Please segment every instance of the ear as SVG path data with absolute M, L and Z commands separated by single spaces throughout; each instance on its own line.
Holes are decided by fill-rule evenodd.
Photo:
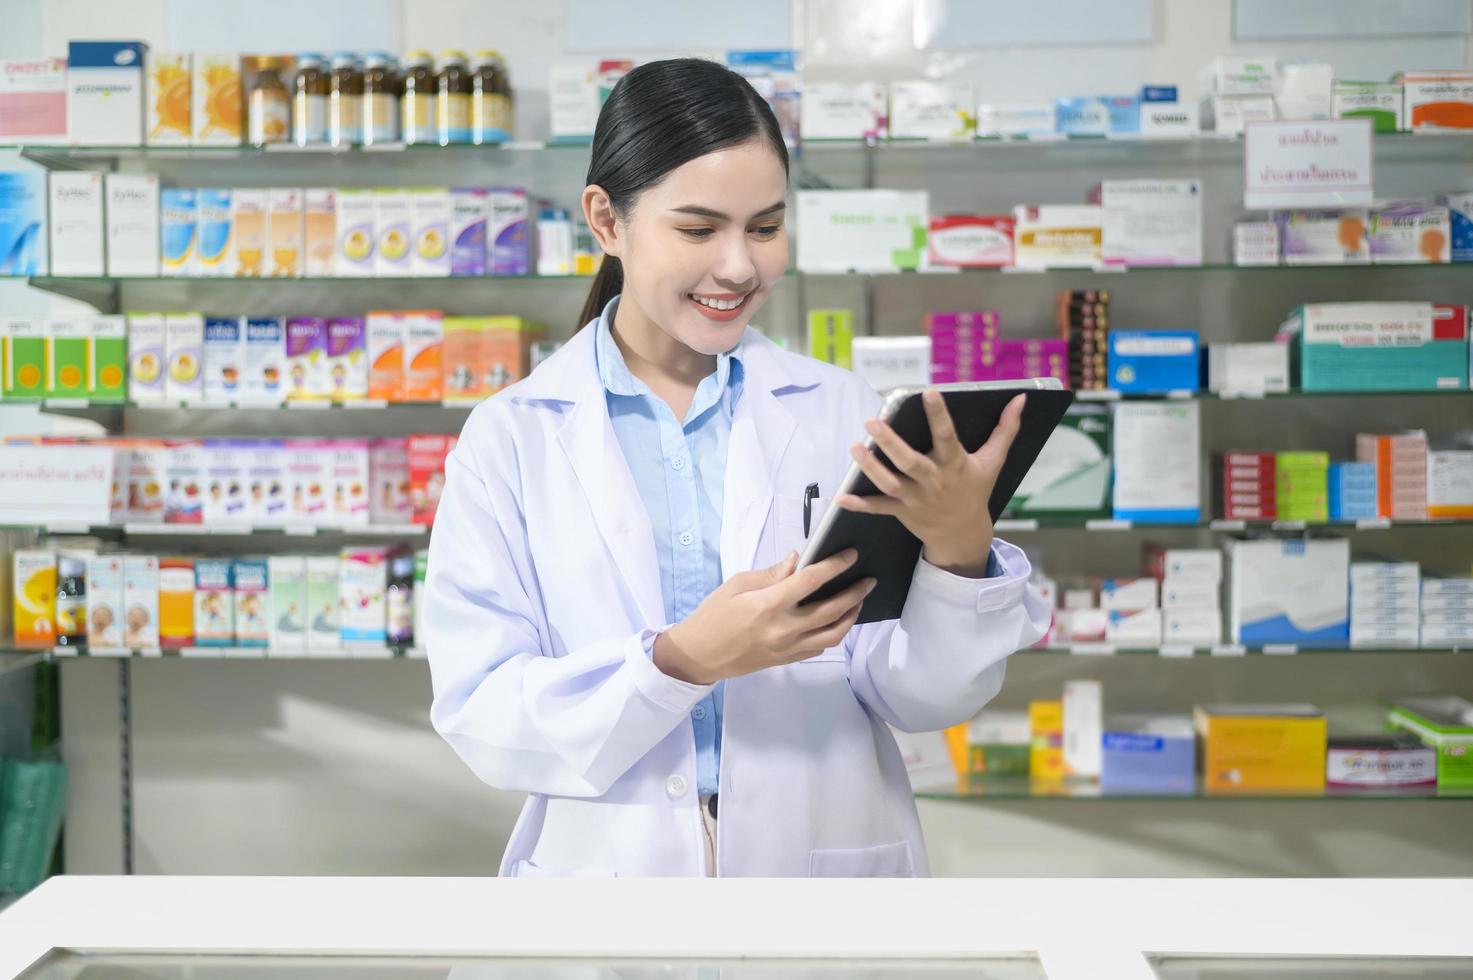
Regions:
M 600 185 L 592 184 L 584 188 L 581 200 L 584 217 L 594 237 L 605 254 L 621 258 L 623 236 L 619 234 L 618 219 L 607 192 Z

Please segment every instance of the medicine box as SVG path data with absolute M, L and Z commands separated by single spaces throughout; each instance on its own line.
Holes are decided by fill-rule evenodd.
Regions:
M 205 318 L 203 339 L 204 381 L 204 400 L 206 404 L 222 407 L 232 405 L 240 399 L 243 386 L 245 348 L 241 317 L 212 317 Z
M 412 251 L 410 258 L 410 274 L 417 277 L 448 277 L 451 271 L 451 251 L 450 226 L 452 214 L 452 199 L 450 190 L 442 188 L 415 189 L 410 192 Z
M 236 647 L 267 647 L 271 636 L 269 598 L 269 581 L 268 560 L 264 558 L 235 559 L 232 566 L 234 609 L 235 643 Z
M 1388 717 L 1389 727 L 1410 732 L 1437 752 L 1437 782 L 1439 789 L 1473 789 L 1473 702 L 1458 696 L 1442 695 L 1404 698 L 1395 701 Z
M 244 109 L 241 64 L 239 55 L 231 53 L 197 53 L 193 55 L 192 95 L 194 103 L 192 116 L 193 144 L 199 146 L 238 146 L 244 142 Z
M 995 268 L 1013 265 L 1014 220 L 1012 216 L 994 215 L 946 215 L 930 217 L 928 241 L 929 265 L 960 268 Z
M 876 190 L 816 190 L 797 192 L 797 224 L 800 230 L 797 245 L 797 265 L 802 270 L 820 272 L 868 271 L 885 272 L 918 268 L 925 256 L 930 196 L 924 191 Z
M 1436 752 L 1409 733 L 1385 735 L 1337 736 L 1327 740 L 1326 789 L 1330 792 L 1409 790 L 1434 790 L 1437 784 Z
M 1110 512 L 1111 473 L 1110 440 L 1110 413 L 1104 405 L 1075 405 L 1070 407 L 1047 441 L 1008 504 L 1005 513 L 1007 517 L 1049 519 L 1082 519 L 1107 517 Z
M 1209 794 L 1262 791 L 1322 791 L 1325 784 L 1326 718 L 1317 708 L 1306 704 L 1260 705 L 1199 705 L 1194 712 L 1195 727 L 1202 744 L 1202 770 L 1204 787 Z
M 1277 118 L 1277 108 L 1274 98 L 1269 95 L 1203 95 L 1199 101 L 1199 111 L 1203 130 L 1225 135 L 1242 135 L 1249 124 L 1257 122 L 1272 121 Z
M 369 370 L 366 342 L 365 320 L 361 317 L 336 317 L 326 320 L 326 365 L 330 396 L 334 401 L 343 402 L 364 398 L 367 394 Z
M 1376 264 L 1437 264 L 1451 261 L 1451 222 L 1449 208 L 1441 205 L 1429 205 L 1419 202 L 1409 202 L 1379 208 L 1371 212 L 1368 236 L 1372 262 Z
M 1241 95 L 1274 95 L 1278 86 L 1279 67 L 1276 58 L 1261 56 L 1218 56 L 1207 63 L 1199 72 L 1199 88 L 1202 93 L 1234 96 Z
M 967 724 L 968 774 L 974 777 L 1028 776 L 1031 735 L 1027 711 L 989 709 L 980 712 Z
M 1066 774 L 1063 752 L 1063 701 L 1036 700 L 1029 703 L 1030 748 L 1029 775 L 1032 780 L 1044 782 L 1061 780 Z
M 455 277 L 477 277 L 486 275 L 488 268 L 487 238 L 488 192 L 482 188 L 457 188 L 451 191 L 451 214 L 450 231 L 451 265 L 450 274 Z
M 1343 647 L 1349 640 L 1348 578 L 1349 544 L 1345 539 L 1331 540 L 1233 541 L 1230 546 L 1230 617 L 1232 642 L 1253 647 L 1290 643 L 1302 647 Z
M 890 84 L 889 136 L 893 139 L 971 140 L 975 132 L 974 98 L 972 86 L 969 82 L 895 81 Z
M 106 200 L 106 274 L 111 277 L 136 277 L 152 278 L 160 276 L 160 194 L 159 179 L 156 174 L 123 174 L 110 173 L 103 175 Z
M 290 439 L 283 442 L 288 499 L 287 522 L 294 525 L 321 526 L 327 524 L 330 511 L 329 483 L 331 478 L 330 452 L 332 443 L 328 440 Z
M 800 103 L 800 131 L 804 139 L 848 139 L 883 138 L 887 135 L 887 87 L 881 82 L 805 82 Z
M 1275 212 L 1274 219 L 1278 226 L 1282 259 L 1285 265 L 1321 265 L 1368 264 L 1371 260 L 1368 235 L 1369 213 L 1366 209 L 1349 208 L 1338 210 L 1304 210 Z
M 250 523 L 263 526 L 281 526 L 289 522 L 289 503 L 286 461 L 283 443 L 278 440 L 255 439 L 248 443 L 244 451 L 247 498 L 247 518 Z
M 143 144 L 144 124 L 144 63 L 149 48 L 141 41 L 71 41 L 68 46 L 67 69 L 67 123 L 71 145 L 136 146 Z
M 273 555 L 268 560 L 268 613 L 269 619 L 268 644 L 272 651 L 303 651 L 307 645 L 307 559 L 301 556 Z
M 1395 132 L 1405 128 L 1403 115 L 1404 97 L 1402 86 L 1397 83 L 1367 82 L 1337 80 L 1333 83 L 1331 109 L 1331 116 L 1336 119 L 1369 118 L 1374 132 Z
M 1199 381 L 1199 365 L 1198 334 L 1194 331 L 1128 331 L 1116 330 L 1109 333 L 1108 368 L 1111 388 L 1128 393 L 1163 393 L 1175 390 L 1196 391 Z
M 1017 267 L 1033 269 L 1060 268 L 1091 268 L 1102 263 L 1103 208 L 1097 205 L 1049 205 L 1037 206 L 1021 205 L 1014 208 L 1014 262 Z
M 407 447 L 411 495 L 414 524 L 431 525 L 444 484 L 444 464 L 451 447 L 453 437 L 441 435 L 415 435 L 408 438 Z
M 164 318 L 167 365 L 165 381 L 165 401 L 172 405 L 191 405 L 203 402 L 205 368 L 203 359 L 204 319 L 201 315 L 192 313 L 167 313 Z
M 245 405 L 272 407 L 282 405 L 286 391 L 286 359 L 285 326 L 283 318 L 267 316 L 244 316 L 243 385 L 238 395 L 238 401 Z
M 229 559 L 200 558 L 195 560 L 194 626 L 196 646 L 232 646 L 234 642 L 234 602 L 231 571 L 232 563 Z
M 1291 366 L 1300 389 L 1355 391 L 1384 390 L 1456 390 L 1468 387 L 1469 361 L 1467 310 L 1461 306 L 1436 306 L 1426 303 L 1338 303 L 1306 305 L 1295 310 L 1280 328 L 1279 335 L 1291 344 Z
M 1410 71 L 1397 74 L 1392 80 L 1402 84 L 1405 97 L 1404 108 L 1404 121 L 1407 127 L 1415 131 L 1429 131 L 1440 130 L 1463 131 L 1473 129 L 1473 71 L 1464 69 L 1437 71 Z
M 327 322 L 322 317 L 291 317 L 285 321 L 286 396 L 287 400 L 322 400 L 331 396 L 331 378 L 327 368 Z
M 167 557 L 159 559 L 158 576 L 158 602 L 159 646 L 165 649 L 178 649 L 191 646 L 195 643 L 195 578 L 194 559 Z
M 407 440 L 403 438 L 382 438 L 373 440 L 369 447 L 370 523 L 377 526 L 410 524 L 413 514 L 410 486 Z
M 1136 611 L 1126 611 L 1112 610 L 1105 612 L 1106 620 L 1105 640 L 1112 644 L 1134 646 L 1158 646 L 1162 639 L 1162 615 L 1160 609 L 1144 609 Z
M 1268 221 L 1244 221 L 1233 224 L 1233 262 L 1239 266 L 1277 266 L 1280 261 L 1281 247 L 1279 225 Z
M 248 520 L 247 507 L 248 503 L 244 465 L 243 444 L 239 441 L 224 439 L 210 439 L 204 441 L 203 456 L 204 486 L 203 523 L 212 527 L 243 524 Z
M 390 549 L 382 547 L 344 548 L 340 557 L 341 634 L 343 645 L 386 645 L 386 596 L 388 563 Z
M 104 275 L 104 224 L 103 175 L 98 171 L 80 170 L 76 171 L 56 171 L 49 174 L 49 208 L 50 274 L 55 276 L 98 277 Z
M 267 253 L 267 222 L 268 190 L 252 188 L 236 188 L 231 191 L 231 216 L 233 243 L 235 258 L 233 274 L 243 278 L 259 278 L 265 275 L 265 265 Z
M 444 397 L 443 348 L 443 315 L 437 311 L 413 310 L 401 312 L 405 319 L 405 400 L 412 402 L 440 402 Z
M 1191 718 L 1184 715 L 1123 715 L 1107 717 L 1102 742 L 1100 786 L 1107 793 L 1141 793 L 1190 794 L 1196 791 L 1196 737 Z
M 1202 208 L 1203 195 L 1200 181 L 1196 179 L 1140 179 L 1136 180 L 1105 180 L 1091 193 L 1091 202 L 1103 206 L 1101 257 L 1106 265 L 1146 266 L 1199 266 L 1203 262 Z
M 533 273 L 529 232 L 530 220 L 530 208 L 526 191 L 520 188 L 499 187 L 490 189 L 486 201 L 487 219 L 485 233 L 487 256 L 486 274 L 501 276 L 527 276 Z M 434 275 L 444 275 L 444 261 L 437 260 L 434 266 Z
M 1450 248 L 1451 262 L 1473 262 L 1473 191 L 1440 194 L 1437 201 L 1449 209 L 1451 243 Z
M 852 343 L 854 338 L 853 312 L 849 310 L 809 310 L 807 322 L 807 348 L 809 356 L 821 361 L 839 366 L 847 370 L 852 369 Z
M 48 197 L 46 174 L 40 171 L 0 171 L 0 276 L 45 276 L 48 268 L 47 204 Z
M 1098 779 L 1101 773 L 1101 755 L 1103 700 L 1102 686 L 1098 680 L 1072 680 L 1065 682 L 1063 689 L 1063 749 L 1066 772 L 1071 776 L 1084 779 Z
M 1170 608 L 1162 611 L 1162 633 L 1161 642 L 1165 645 L 1187 645 L 1195 647 L 1208 647 L 1220 644 L 1222 639 L 1222 620 L 1220 608 L 1204 607 Z
M 196 191 L 196 235 L 193 267 L 195 276 L 210 278 L 233 277 L 237 274 L 238 262 L 234 230 L 233 191 L 229 189 L 201 188 Z
M 306 599 L 307 647 L 313 655 L 332 655 L 342 649 L 340 599 L 340 561 L 337 555 L 327 556 L 309 556 L 306 560 Z
M 1159 608 L 1159 582 L 1153 578 L 1146 577 L 1134 579 L 1106 579 L 1101 581 L 1099 589 L 1099 608 L 1106 610 L 1133 611 Z
M 338 248 L 336 191 L 328 188 L 307 188 L 303 196 L 303 225 L 304 275 L 308 277 L 333 277 L 337 268 L 336 254 Z
M 929 384 L 931 379 L 931 338 L 923 336 L 904 337 L 855 337 L 852 342 L 852 362 L 854 372 L 866 381 L 877 391 L 883 392 L 897 387 Z
M 86 559 L 86 640 L 89 652 L 114 651 L 123 649 L 123 556 L 116 554 L 99 555 L 93 554 Z
M 375 245 L 373 249 L 372 274 L 379 277 L 407 277 L 410 271 L 412 246 L 411 239 L 411 200 L 409 191 L 398 189 L 380 189 L 373 192 Z
M 160 193 L 160 225 L 159 229 L 161 274 L 167 277 L 196 275 L 195 262 L 198 233 L 198 200 L 195 190 L 180 188 L 164 188 Z
M 1286 343 L 1240 343 L 1212 344 L 1207 347 L 1209 389 L 1216 393 L 1239 394 L 1282 393 L 1290 391 L 1290 348 Z
M 87 321 L 79 319 L 54 319 L 46 321 L 45 358 L 47 372 L 46 397 L 86 398 L 88 390 L 88 375 L 90 328 Z
M 1110 132 L 1110 110 L 1104 98 L 1092 97 L 1067 97 L 1057 99 L 1055 103 L 1055 130 L 1061 134 L 1071 136 L 1103 136 Z
M 343 278 L 370 277 L 374 274 L 375 252 L 375 194 L 372 190 L 352 189 L 337 189 L 335 193 L 335 219 L 337 242 L 333 275 Z M 308 219 L 310 229 L 311 215 L 309 210 Z
M 155 650 L 160 647 L 160 561 L 155 555 L 129 555 L 123 556 L 123 616 L 124 646 L 131 650 Z
M 191 143 L 193 102 L 192 89 L 192 57 L 190 53 L 169 52 L 150 50 L 146 58 L 147 73 L 145 94 L 146 112 L 145 142 L 151 146 L 186 146 Z
M 404 366 L 406 319 L 403 314 L 393 311 L 376 311 L 368 313 L 365 321 L 368 370 L 367 395 L 368 399 L 399 402 L 404 400 L 406 378 Z
M 127 353 L 127 331 L 125 317 L 117 315 L 103 315 L 84 320 L 89 334 L 88 369 L 86 388 L 87 397 L 93 402 L 120 403 L 126 399 Z
M 40 58 L 19 60 L 0 60 L 0 142 L 11 144 L 48 145 L 61 144 L 67 142 L 67 62 L 65 58 Z
M 1001 104 L 982 102 L 977 105 L 977 138 L 1048 138 L 1056 135 L 1056 109 L 1052 103 Z
M 268 256 L 264 274 L 271 277 L 284 278 L 301 277 L 304 273 L 305 246 L 304 233 L 304 195 L 302 189 L 276 188 L 268 190 L 267 203 Z
M 368 525 L 370 513 L 370 466 L 368 441 L 364 439 L 339 439 L 333 441 L 330 451 L 329 472 L 329 490 L 331 497 L 325 522 L 334 526 L 347 527 L 364 527 Z

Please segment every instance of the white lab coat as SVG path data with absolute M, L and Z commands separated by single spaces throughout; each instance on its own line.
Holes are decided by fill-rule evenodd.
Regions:
M 671 678 L 654 667 L 648 650 L 664 624 L 658 561 L 649 520 L 612 428 L 594 358 L 595 331 L 587 327 L 525 379 L 476 407 L 446 463 L 446 482 L 432 533 L 423 619 L 433 683 L 432 722 L 482 781 L 529 794 L 502 861 L 502 875 L 701 876 L 707 872 L 690 710 L 712 689 Z M 1006 656 L 1040 638 L 1050 618 L 1041 597 L 1027 586 L 1029 564 L 1020 549 L 999 540 L 994 548 L 1007 574 L 983 581 L 956 577 L 922 561 L 900 620 L 856 626 L 840 644 L 809 660 L 727 680 L 724 703 L 717 869 L 721 876 L 910 876 L 930 873 L 913 794 L 891 730 L 934 731 L 969 719 L 1001 689 Z M 729 440 L 720 546 L 723 575 L 769 565 L 803 544 L 802 500 L 810 482 L 832 495 L 849 463 L 847 449 L 881 405 L 876 393 L 853 373 L 785 351 L 751 328 L 741 341 L 745 378 Z

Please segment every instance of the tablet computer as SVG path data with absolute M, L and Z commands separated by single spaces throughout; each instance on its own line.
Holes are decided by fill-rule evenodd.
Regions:
M 916 451 L 929 454 L 933 446 L 930 425 L 920 395 L 929 387 L 942 393 L 960 442 L 968 453 L 977 451 L 991 435 L 1008 403 L 1020 393 L 1028 395 L 1019 430 L 995 484 L 987 507 L 996 522 L 1074 398 L 1054 377 L 994 382 L 970 382 L 898 388 L 888 394 L 879 416 Z M 797 567 L 815 563 L 852 546 L 858 550 L 857 563 L 800 602 L 801 606 L 829 597 L 861 578 L 874 577 L 877 585 L 864 601 L 858 623 L 899 618 L 923 545 L 896 517 L 846 511 L 836 504 L 839 494 L 874 495 L 878 490 L 855 461 L 808 541 Z M 863 444 L 894 471 L 895 467 L 867 434 Z

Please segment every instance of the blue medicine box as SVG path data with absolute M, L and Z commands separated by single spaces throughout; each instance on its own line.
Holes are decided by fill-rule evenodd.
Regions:
M 1376 472 L 1375 463 L 1346 462 L 1330 464 L 1328 475 L 1329 518 L 1333 521 L 1352 521 L 1377 517 L 1378 508 Z
M 1108 363 L 1109 387 L 1124 393 L 1157 394 L 1181 390 L 1196 391 L 1199 386 L 1200 341 L 1197 331 L 1114 331 L 1109 334 Z
M 1141 89 L 1140 98 L 1141 103 L 1179 103 L 1179 93 L 1176 85 L 1146 85 Z
M 1092 97 L 1057 98 L 1055 105 L 1055 129 L 1059 134 L 1085 136 L 1103 136 L 1111 131 L 1111 112 L 1103 98 Z
M 1101 789 L 1107 793 L 1193 794 L 1196 789 L 1196 741 L 1190 718 L 1174 716 L 1121 716 L 1107 720 L 1102 738 Z
M 1112 96 L 1103 98 L 1108 114 L 1109 134 L 1136 134 L 1140 133 L 1141 99 L 1137 96 Z

